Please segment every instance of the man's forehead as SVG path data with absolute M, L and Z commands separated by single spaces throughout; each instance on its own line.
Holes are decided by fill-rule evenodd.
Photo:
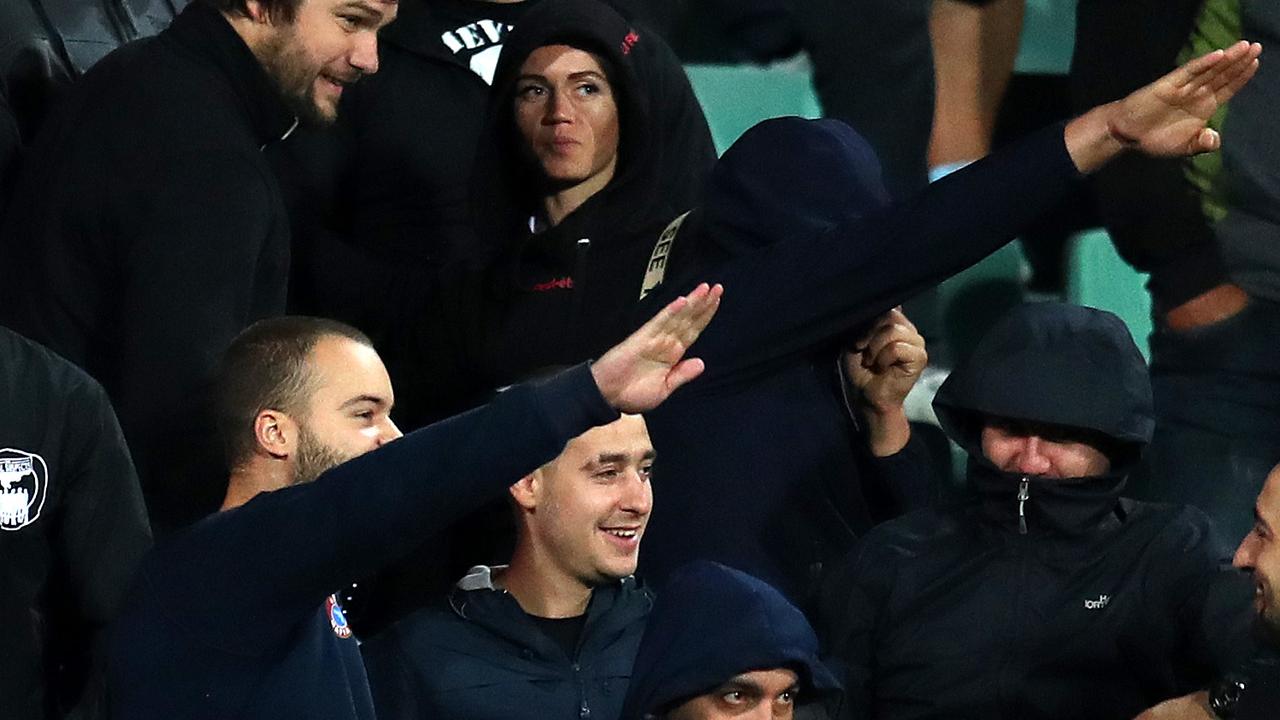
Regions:
M 576 455 L 595 457 L 601 454 L 629 454 L 634 453 L 642 455 L 652 451 L 652 446 L 644 419 L 638 415 L 625 415 L 611 423 L 593 428 L 573 439 L 566 449 L 571 451 Z
M 1256 503 L 1256 513 L 1272 527 L 1280 526 L 1280 465 L 1278 465 L 1270 472 Z

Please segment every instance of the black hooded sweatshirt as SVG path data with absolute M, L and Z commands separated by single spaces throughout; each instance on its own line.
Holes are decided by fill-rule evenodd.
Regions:
M 487 392 L 551 367 L 566 365 L 597 355 L 628 334 L 649 257 L 657 238 L 672 219 L 692 208 L 716 157 L 708 126 L 678 59 L 659 37 L 596 0 L 544 0 L 524 14 L 518 27 L 506 35 L 477 156 L 473 194 L 483 258 L 477 271 L 462 270 L 441 280 L 439 292 L 417 323 L 421 339 L 410 348 L 387 347 L 389 368 L 413 368 L 399 391 L 402 418 L 411 425 L 475 401 L 475 393 Z M 526 159 L 513 118 L 515 84 L 523 61 L 538 47 L 565 43 L 601 57 L 617 101 L 620 130 L 618 167 L 610 183 L 554 227 L 531 234 L 530 217 L 541 213 L 540 173 Z
M 750 671 L 786 668 L 796 672 L 800 687 L 799 704 L 831 703 L 838 697 L 839 683 L 818 657 L 819 641 L 804 615 L 774 588 L 751 575 L 711 561 L 696 561 L 677 570 L 664 593 L 656 600 L 637 653 L 621 720 L 643 720 L 649 716 L 658 716 L 689 699 L 711 691 L 737 675 Z
M 913 513 L 875 528 L 854 550 L 824 596 L 824 633 L 847 672 L 845 718 L 1080 718 L 1126 720 L 1162 700 L 1197 689 L 1250 657 L 1251 582 L 1229 566 L 1229 549 L 1217 539 L 1209 519 L 1194 508 L 1140 503 L 1119 497 L 1126 475 L 1151 437 L 1154 421 L 1145 364 L 1122 322 L 1110 313 L 1076 306 L 1046 304 L 1017 307 L 985 336 L 969 359 L 953 372 L 934 400 L 943 429 L 970 454 L 969 479 L 978 495 L 957 507 Z M 984 419 L 992 416 L 1081 428 L 1103 435 L 1113 467 L 1102 476 L 1061 480 L 1017 476 L 997 470 L 983 455 L 980 437 Z

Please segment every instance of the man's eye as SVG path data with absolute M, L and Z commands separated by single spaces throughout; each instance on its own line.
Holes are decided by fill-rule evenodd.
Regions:
M 598 471 L 595 475 L 596 478 L 607 480 L 613 479 L 619 476 L 621 472 L 616 468 L 609 468 Z
M 727 703 L 733 705 L 737 705 L 742 703 L 746 700 L 744 694 L 740 691 L 731 691 L 723 694 L 722 699 Z
M 517 96 L 522 99 L 527 100 L 531 100 L 542 97 L 545 93 L 545 89 L 538 85 L 527 85 L 517 89 Z
M 585 95 L 591 95 L 599 93 L 601 91 L 600 86 L 594 83 L 583 83 L 578 86 L 578 93 Z
M 793 704 L 796 697 L 795 691 L 786 691 L 778 696 L 777 701 L 781 704 Z
M 361 18 L 353 15 L 339 15 L 339 22 L 343 27 L 344 29 L 353 31 L 357 29 L 361 26 L 362 22 Z

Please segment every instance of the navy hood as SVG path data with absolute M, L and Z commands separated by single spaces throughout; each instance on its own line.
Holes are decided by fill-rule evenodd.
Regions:
M 711 244 L 730 256 L 793 236 L 819 234 L 841 222 L 877 212 L 889 205 L 890 197 L 883 184 L 879 160 L 869 143 L 849 125 L 834 119 L 807 120 L 795 116 L 766 120 L 750 128 L 728 149 L 712 171 L 703 202 L 703 230 Z
M 1059 303 L 1038 303 L 1019 306 L 1010 311 L 982 338 L 969 358 L 953 371 L 937 394 L 933 404 L 945 432 L 972 456 L 981 457 L 981 421 L 986 415 L 1087 429 L 1099 432 L 1125 446 L 1140 448 L 1150 442 L 1154 427 L 1154 412 L 1148 369 L 1125 324 L 1115 315 L 1098 309 Z
M 773 587 L 746 573 L 709 561 L 695 561 L 673 573 L 656 600 L 636 659 L 621 719 L 639 720 L 649 713 L 657 713 L 710 690 L 742 672 L 783 667 L 797 671 L 801 686 L 801 703 L 838 694 L 839 684 L 818 658 L 818 639 L 804 615 Z

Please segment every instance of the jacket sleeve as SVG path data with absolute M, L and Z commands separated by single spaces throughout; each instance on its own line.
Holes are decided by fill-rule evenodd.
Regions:
M 275 645 L 344 582 L 373 575 L 455 520 L 498 494 L 517 479 L 559 454 L 567 441 L 595 425 L 611 422 L 619 415 L 603 401 L 586 364 L 539 383 L 514 387 L 486 406 L 415 432 L 330 470 L 312 483 L 263 494 L 236 509 L 214 515 L 158 549 L 146 568 L 145 581 L 161 597 L 167 611 L 197 637 L 223 648 L 246 652 Z
M 707 375 L 692 391 L 712 392 L 718 383 L 747 376 L 768 365 L 784 363 L 833 341 L 907 299 L 970 266 L 1008 242 L 1061 197 L 1079 175 L 1067 153 L 1061 123 L 1038 132 L 934 184 L 918 196 L 896 204 L 876 215 L 843 221 L 821 235 L 787 238 L 684 278 L 724 283 L 726 291 L 717 319 L 689 351 L 707 362 Z M 663 296 L 684 288 L 671 287 Z
M 16 121 L 3 95 L 0 93 L 0 225 L 3 225 L 4 209 L 12 194 L 17 176 L 20 150 L 22 145 Z
M 135 572 L 151 543 L 151 533 L 138 481 L 128 449 L 106 394 L 96 382 L 86 376 L 66 399 L 65 416 L 68 420 L 68 453 L 63 470 L 67 490 L 62 511 L 59 555 L 70 576 L 70 584 L 80 616 L 92 627 L 101 629 L 116 616 Z

